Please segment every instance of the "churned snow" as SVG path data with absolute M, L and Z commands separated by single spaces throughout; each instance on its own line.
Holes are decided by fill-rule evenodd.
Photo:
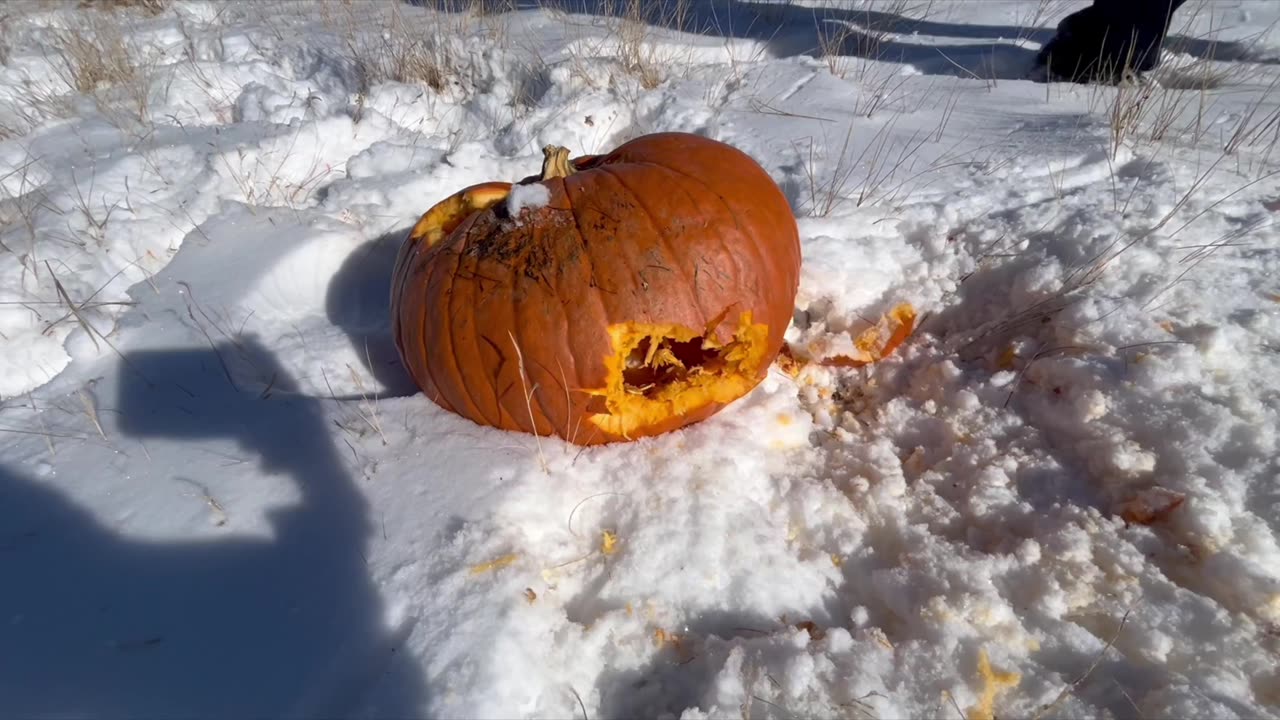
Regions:
M 152 16 L 136 8 L 101 16 L 67 5 L 12 2 L 0 40 L 0 716 L 525 717 L 1276 717 L 1280 698 L 1280 260 L 1276 6 L 1269 2 L 1191 2 L 1179 9 L 1158 84 L 1125 89 L 1028 81 L 1029 61 L 1070 6 L 1026 0 L 873 5 L 819 11 L 803 3 L 697 2 L 644 23 L 594 14 L 594 4 L 482 14 L 382 3 L 219 3 L 183 0 Z M 706 422 L 658 438 L 590 449 L 478 427 L 431 404 L 403 374 L 389 335 L 389 276 L 401 239 L 426 208 L 465 186 L 536 174 L 547 143 L 599 154 L 638 134 L 668 130 L 702 133 L 748 151 L 777 180 L 798 215 L 804 266 L 790 342 L 802 359 L 838 356 L 858 333 L 903 301 L 920 311 L 920 328 L 892 357 L 865 369 L 777 365 L 756 390 Z M 94 38 L 94 57 L 127 61 L 92 88 L 73 39 Z M 533 185 L 511 194 L 512 212 L 546 203 Z

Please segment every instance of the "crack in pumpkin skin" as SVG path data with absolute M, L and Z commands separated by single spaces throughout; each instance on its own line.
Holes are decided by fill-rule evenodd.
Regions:
M 710 328 L 700 331 L 677 324 L 620 323 L 609 326 L 608 330 L 615 352 L 604 360 L 607 371 L 605 388 L 584 391 L 604 400 L 605 411 L 590 415 L 588 420 L 610 435 L 630 438 L 633 433 L 691 413 L 712 404 L 727 404 L 746 394 L 760 382 L 762 365 L 766 355 L 769 330 L 766 324 L 752 322 L 752 312 L 743 312 L 730 342 L 717 342 Z

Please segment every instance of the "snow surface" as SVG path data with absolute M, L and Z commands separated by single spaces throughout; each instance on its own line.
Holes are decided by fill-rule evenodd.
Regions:
M 550 202 L 550 193 L 547 185 L 537 184 L 517 185 L 513 186 L 506 200 L 506 209 L 510 216 L 515 217 L 519 215 L 523 209 L 536 209 L 544 207 Z
M 153 16 L 127 9 L 100 18 L 69 3 L 6 3 L 0 56 L 0 717 L 991 717 L 1280 717 L 1280 650 L 1280 260 L 1276 3 L 1191 1 L 1178 12 L 1160 83 L 1143 89 L 1044 84 L 1025 79 L 1032 56 L 1075 2 L 848 3 L 821 11 L 801 3 L 695 2 L 641 24 L 604 16 L 592 2 L 506 13 L 440 13 L 433 3 L 220 3 L 184 0 Z M 535 174 L 546 143 L 592 154 L 662 129 L 702 133 L 745 149 L 776 177 L 798 213 L 805 265 L 790 340 L 802 356 L 830 357 L 896 303 L 911 302 L 924 316 L 917 334 L 888 360 L 865 369 L 775 368 L 760 388 L 708 421 L 659 438 L 592 449 L 477 427 L 417 395 L 396 360 L 388 329 L 389 273 L 404 232 L 428 206 L 466 185 Z M 114 37 L 136 70 L 86 93 L 76 89 L 68 37 Z M 429 46 L 441 76 L 378 71 L 369 56 L 381 47 L 402 71 Z

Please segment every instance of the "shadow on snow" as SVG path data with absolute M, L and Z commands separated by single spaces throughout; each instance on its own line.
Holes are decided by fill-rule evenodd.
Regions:
M 257 457 L 259 474 L 289 476 L 301 497 L 270 513 L 271 537 L 183 541 L 146 541 L 123 538 L 91 513 L 69 502 L 52 486 L 0 465 L 0 560 L 6 589 L 0 596 L 0 702 L 7 717 L 285 717 L 346 715 L 363 712 L 385 718 L 410 716 L 426 702 L 417 660 L 406 656 L 403 643 L 413 626 L 390 627 L 364 560 L 371 527 L 367 504 L 337 454 L 318 401 L 292 393 L 293 383 L 266 349 L 252 339 L 208 349 L 139 352 L 125 355 L 114 430 L 142 441 L 161 438 L 188 444 L 171 457 L 174 479 L 196 487 L 218 485 L 218 476 L 202 477 L 198 465 L 182 478 L 182 462 L 204 442 L 234 440 L 247 458 Z M 268 390 L 237 388 L 223 363 L 247 365 L 271 383 Z M 383 705 L 368 709 L 365 693 L 376 685 Z M 237 462 L 217 467 L 217 473 L 236 473 Z M 88 473 L 74 482 L 93 483 Z
M 379 395 L 384 398 L 414 395 L 419 391 L 401 361 L 392 336 L 390 299 L 392 274 L 399 249 L 408 232 L 408 227 L 389 232 L 362 245 L 351 253 L 331 280 L 326 293 L 326 311 L 329 321 L 346 333 L 362 363 L 384 389 Z

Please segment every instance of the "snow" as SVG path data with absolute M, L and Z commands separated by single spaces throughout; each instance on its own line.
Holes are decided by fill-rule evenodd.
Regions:
M 506 200 L 506 209 L 511 217 L 518 217 L 523 209 L 535 210 L 546 206 L 550 201 L 550 191 L 546 185 L 534 183 L 525 185 L 518 184 L 513 187 Z
M 808 4 L 697 2 L 643 22 L 593 13 L 594 3 L 486 14 L 377 3 L 218 3 L 178 0 L 158 13 L 11 2 L 0 42 L 0 664 L 0 713 L 6 716 L 601 717 L 1276 716 L 1280 698 L 1280 303 L 1280 168 L 1275 157 L 1280 10 L 1272 2 L 1190 2 L 1178 11 L 1160 82 L 1144 89 L 1033 83 L 1028 62 L 1069 7 L 1029 0 L 870 5 L 816 11 L 853 32 L 824 57 Z M 394 354 L 388 319 L 389 274 L 404 234 L 426 208 L 464 186 L 535 175 L 547 143 L 596 154 L 639 134 L 693 131 L 742 147 L 775 177 L 796 210 L 805 264 L 789 341 L 801 356 L 830 357 L 902 301 L 921 312 L 920 328 L 892 357 L 863 369 L 775 367 L 758 389 L 707 421 L 658 438 L 591 449 L 474 426 L 417 394 Z M 75 89 L 65 38 L 90 20 L 112 23 L 136 70 L 87 94 Z M 434 80 L 409 73 L 427 47 L 444 72 Z M 516 212 L 546 202 L 531 185 L 510 196 Z

